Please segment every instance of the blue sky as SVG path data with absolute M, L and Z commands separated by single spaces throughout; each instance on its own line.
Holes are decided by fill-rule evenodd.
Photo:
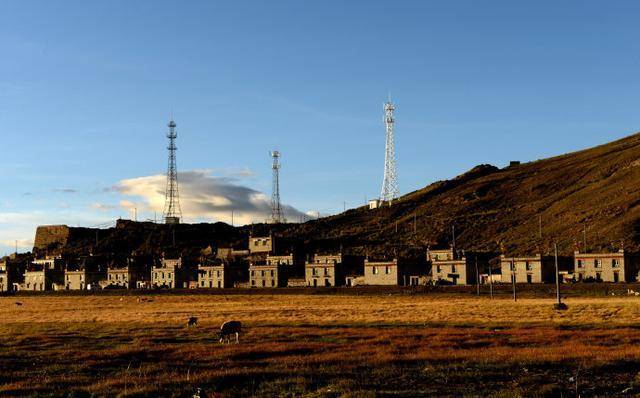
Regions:
M 640 40 L 637 19 L 640 3 L 632 1 L 534 1 L 400 1 L 103 1 L 0 1 L 0 112 L 2 152 L 0 159 L 0 254 L 10 252 L 16 238 L 22 250 L 30 248 L 36 224 L 60 223 L 89 226 L 132 215 L 132 207 L 138 207 L 138 219 L 147 219 L 162 211 L 162 174 L 166 169 L 166 123 L 172 111 L 178 126 L 178 166 L 186 181 L 183 209 L 186 221 L 228 220 L 235 205 L 236 223 L 261 219 L 270 193 L 269 149 L 282 151 L 282 200 L 290 207 L 290 219 L 308 212 L 334 213 L 380 194 L 384 149 L 383 102 L 390 91 L 396 106 L 396 145 L 400 192 L 406 193 L 441 179 L 451 178 L 482 162 L 501 166 L 513 159 L 529 161 L 603 143 L 636 132 L 640 123 Z

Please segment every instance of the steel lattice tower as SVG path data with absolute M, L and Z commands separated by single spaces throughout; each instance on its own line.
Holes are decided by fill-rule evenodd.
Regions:
M 169 140 L 169 146 L 166 148 L 169 150 L 165 205 L 163 215 L 166 224 L 178 224 L 182 216 L 179 200 L 178 179 L 176 161 L 176 148 L 175 141 L 177 137 L 177 132 L 175 131 L 176 125 L 172 118 L 168 124 L 169 130 L 167 137 Z
M 279 151 L 274 151 L 270 153 L 273 159 L 272 168 L 273 177 L 272 178 L 272 196 L 271 200 L 272 214 L 272 223 L 278 224 L 279 223 L 285 222 L 282 210 L 280 201 L 279 178 L 279 173 L 280 165 L 279 161 L 280 153 Z
M 383 202 L 388 202 L 390 203 L 399 196 L 399 192 L 397 180 L 394 135 L 394 118 L 393 113 L 395 109 L 390 97 L 388 101 L 384 103 L 384 119 L 386 130 L 385 161 L 384 174 L 380 200 Z

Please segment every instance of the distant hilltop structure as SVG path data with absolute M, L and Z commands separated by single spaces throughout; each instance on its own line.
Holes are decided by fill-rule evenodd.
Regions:
M 179 195 L 178 180 L 176 160 L 176 152 L 177 148 L 175 142 L 177 135 L 175 128 L 177 126 L 172 117 L 168 124 L 169 130 L 167 137 L 169 140 L 168 152 L 169 150 L 166 192 L 165 206 L 163 216 L 166 224 L 178 224 L 182 216 L 179 200 Z
M 68 226 L 64 225 L 46 225 L 46 226 L 37 226 L 34 242 L 34 248 L 37 249 L 44 250 L 52 246 L 65 246 L 70 236 L 70 230 Z

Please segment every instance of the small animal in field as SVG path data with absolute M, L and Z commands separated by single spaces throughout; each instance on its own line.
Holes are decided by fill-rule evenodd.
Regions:
M 18 306 L 22 306 L 23 305 L 22 302 L 15 302 L 15 305 Z
M 223 323 L 220 329 L 220 344 L 225 342 L 230 343 L 231 338 L 235 335 L 236 344 L 240 343 L 239 342 L 239 336 L 241 332 L 241 321 L 228 321 Z
M 189 317 L 187 323 L 187 327 L 197 326 L 198 322 L 198 318 L 196 317 Z

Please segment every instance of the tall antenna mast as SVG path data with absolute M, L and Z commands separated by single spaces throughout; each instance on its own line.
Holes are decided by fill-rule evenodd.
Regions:
M 383 202 L 388 202 L 390 205 L 393 200 L 398 198 L 399 192 L 397 180 L 394 135 L 394 122 L 395 122 L 393 114 L 395 107 L 391 101 L 390 94 L 388 101 L 384 103 L 384 119 L 386 130 L 385 161 L 384 174 L 380 200 Z
M 271 154 L 273 160 L 272 167 L 272 171 L 273 175 L 272 180 L 272 196 L 271 200 L 272 214 L 272 223 L 277 224 L 282 223 L 287 221 L 284 218 L 281 206 L 280 198 L 279 181 L 279 170 L 281 166 L 279 162 L 280 152 L 278 151 L 274 151 L 269 153 Z
M 167 148 L 169 152 L 167 178 L 166 193 L 165 206 L 163 214 L 166 224 L 178 224 L 182 216 L 179 200 L 178 179 L 176 161 L 176 152 L 177 148 L 175 144 L 177 133 L 175 130 L 176 126 L 172 116 L 170 122 L 168 123 L 169 131 L 166 136 L 169 140 L 169 145 Z

